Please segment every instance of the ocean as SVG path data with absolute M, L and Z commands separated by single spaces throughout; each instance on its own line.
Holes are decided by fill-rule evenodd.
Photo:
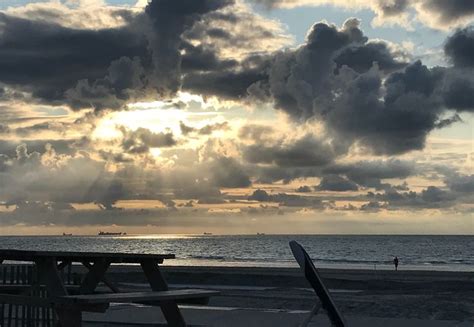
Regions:
M 166 265 L 203 266 L 296 267 L 296 265 L 288 245 L 289 240 L 296 240 L 304 246 L 318 267 L 325 268 L 382 269 L 393 269 L 392 262 L 394 256 L 398 256 L 400 263 L 399 269 L 418 270 L 474 271 L 474 236 L 378 235 L 235 235 L 231 236 L 217 235 L 129 235 L 121 236 L 0 236 L 0 249 L 11 249 L 65 251 L 123 252 L 134 253 L 174 253 L 177 259 L 164 261 Z

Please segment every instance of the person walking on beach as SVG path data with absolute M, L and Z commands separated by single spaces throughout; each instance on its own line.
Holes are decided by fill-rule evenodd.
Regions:
M 395 268 L 396 272 L 398 269 L 399 260 L 397 256 L 395 256 L 395 259 L 394 257 L 393 261 Z

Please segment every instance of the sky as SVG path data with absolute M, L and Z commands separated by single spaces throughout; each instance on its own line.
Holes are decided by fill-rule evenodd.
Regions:
M 474 142 L 474 2 L 431 0 L 139 0 L 3 0 L 0 4 L 0 234 L 94 234 L 101 230 L 142 234 L 179 233 L 253 234 L 259 232 L 285 234 L 474 234 Z

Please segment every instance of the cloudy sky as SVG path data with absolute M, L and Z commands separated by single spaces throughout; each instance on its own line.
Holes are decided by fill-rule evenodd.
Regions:
M 4 0 L 0 2 L 0 234 L 95 233 L 99 230 L 124 231 L 131 233 L 283 233 L 474 234 L 474 140 L 474 2 L 455 0 L 177 0 Z

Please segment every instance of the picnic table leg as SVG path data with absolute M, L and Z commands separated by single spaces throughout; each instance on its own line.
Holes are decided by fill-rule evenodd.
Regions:
M 55 309 L 58 316 L 59 321 L 59 325 L 62 327 L 81 327 L 82 325 L 82 312 L 80 309 L 72 307 L 56 307 Z
M 42 259 L 39 259 L 35 261 L 37 268 L 38 278 L 39 284 L 44 283 L 48 292 L 53 296 L 59 296 L 68 295 L 68 293 L 59 274 L 56 263 L 56 260 L 52 258 L 46 258 Z
M 141 262 L 142 268 L 148 280 L 153 291 L 164 291 L 168 290 L 168 286 L 166 282 L 159 269 L 158 263 L 154 260 L 146 260 Z M 174 301 L 163 301 L 160 305 L 162 311 L 167 321 L 169 326 L 178 327 L 185 327 L 186 324 L 176 302 Z
M 118 288 L 105 277 L 105 272 L 104 270 L 101 281 L 115 293 L 119 293 L 120 291 Z M 93 269 L 94 266 L 87 262 L 82 262 L 82 263 L 89 271 Z M 96 268 L 99 269 L 99 267 Z
M 44 283 L 48 292 L 49 296 L 61 296 L 68 295 L 68 293 L 59 274 L 57 267 L 56 258 L 43 258 L 35 261 L 37 267 L 39 284 Z M 61 306 L 54 308 L 58 316 L 59 322 L 59 326 L 66 327 L 80 327 L 82 323 L 82 312 L 76 308 L 63 307 Z
M 83 263 L 85 267 L 90 267 L 88 272 L 81 284 L 79 291 L 80 294 L 89 294 L 94 292 L 98 285 L 103 279 L 106 272 L 110 265 L 110 262 L 103 260 L 98 260 L 94 262 L 93 266 L 88 265 Z

